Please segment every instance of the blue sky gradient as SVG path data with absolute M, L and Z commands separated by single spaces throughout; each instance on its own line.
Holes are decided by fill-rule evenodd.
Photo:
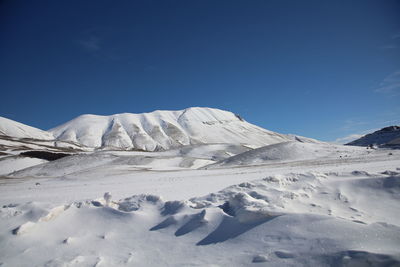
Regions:
M 305 1 L 268 0 L 262 1 L 104 1 L 100 0 L 76 1 L 9 1 L 0 2 L 0 82 L 1 96 L 0 115 L 42 129 L 49 129 L 85 113 L 104 115 L 126 112 L 139 113 L 161 109 L 174 110 L 194 106 L 214 107 L 238 113 L 248 121 L 273 131 L 296 134 L 328 141 L 369 130 L 400 123 L 400 1 L 389 0 Z

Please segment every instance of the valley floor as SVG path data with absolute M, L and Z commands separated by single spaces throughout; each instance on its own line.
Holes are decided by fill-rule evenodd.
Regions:
M 78 172 L 45 176 L 3 177 L 0 181 L 0 266 L 243 266 L 247 265 L 262 266 L 400 266 L 400 150 L 383 150 L 369 155 L 303 160 L 284 162 L 276 161 L 258 166 L 241 166 L 210 169 L 152 169 L 124 164 L 95 166 Z

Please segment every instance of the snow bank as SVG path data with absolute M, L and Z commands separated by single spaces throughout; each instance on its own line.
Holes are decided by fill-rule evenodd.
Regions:
M 394 206 L 398 206 L 398 173 L 392 172 L 381 174 L 360 172 L 346 173 L 296 173 L 269 176 L 264 178 L 231 186 L 218 192 L 185 201 L 165 201 L 159 196 L 146 194 L 136 195 L 115 201 L 108 192 L 98 199 L 84 200 L 57 206 L 47 203 L 36 202 L 4 205 L 0 210 L 0 263 L 9 266 L 29 266 L 33 265 L 48 266 L 73 265 L 86 266 L 125 266 L 138 265 L 142 266 L 223 265 L 248 265 L 252 263 L 263 263 L 273 266 L 328 266 L 339 264 L 400 264 L 400 260 L 397 248 L 400 241 L 400 217 L 395 214 Z M 382 204 L 380 214 L 368 205 L 379 200 Z M 365 204 L 358 201 L 359 195 L 371 199 Z M 354 194 L 348 193 L 355 188 L 359 190 Z

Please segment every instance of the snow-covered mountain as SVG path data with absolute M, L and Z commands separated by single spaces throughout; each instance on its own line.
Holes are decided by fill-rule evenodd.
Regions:
M 45 140 L 50 140 L 54 138 L 52 134 L 52 133 L 47 132 L 18 122 L 2 117 L 0 117 L 0 135 L 11 136 L 9 137 L 25 138 L 29 138 Z
M 347 144 L 347 145 L 364 146 L 375 145 L 392 146 L 396 146 L 400 145 L 400 126 L 390 126 L 388 127 L 382 128 L 382 129 L 366 135 L 362 137 Z
M 99 148 L 111 147 L 113 148 L 152 151 L 168 149 L 185 145 L 219 143 L 242 144 L 258 147 L 271 144 L 293 140 L 295 136 L 284 135 L 264 129 L 244 121 L 241 117 L 230 112 L 217 109 L 193 107 L 178 111 L 155 111 L 150 113 L 136 114 L 126 113 L 107 116 L 89 115 L 83 115 L 49 131 L 57 140 L 77 142 L 88 147 Z
M 48 131 L 45 131 L 25 125 L 21 123 L 0 117 L 0 145 L 13 146 L 30 148 L 34 149 L 37 145 L 49 147 L 75 149 L 89 151 L 101 149 L 156 151 L 172 149 L 190 145 L 211 144 L 230 144 L 255 148 L 283 142 L 294 141 L 318 143 L 316 140 L 300 136 L 281 134 L 267 130 L 247 122 L 238 115 L 231 112 L 210 108 L 191 107 L 184 110 L 174 111 L 157 111 L 139 114 L 125 113 L 107 116 L 93 115 L 88 114 L 80 116 Z

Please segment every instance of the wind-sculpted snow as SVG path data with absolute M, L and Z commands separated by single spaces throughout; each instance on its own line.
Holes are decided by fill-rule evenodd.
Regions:
M 296 137 L 275 133 L 250 124 L 234 114 L 226 111 L 208 108 L 189 108 L 181 111 L 155 111 L 150 113 L 136 114 L 126 113 L 107 116 L 83 115 L 49 131 L 59 140 L 76 142 L 89 147 L 111 147 L 123 149 L 132 149 L 149 151 L 162 150 L 188 145 L 199 144 L 225 143 L 232 144 L 245 144 L 259 146 L 292 140 Z
M 243 266 L 262 262 L 270 266 L 365 266 L 398 266 L 400 262 L 398 247 L 400 243 L 400 217 L 398 210 L 400 173 L 393 171 L 382 173 L 371 173 L 356 171 L 348 173 L 323 173 L 311 172 L 269 176 L 231 186 L 218 192 L 185 200 L 168 201 L 159 196 L 151 194 L 134 195 L 115 201 L 109 191 L 102 197 L 54 206 L 48 203 L 5 204 L 0 210 L 0 263 L 6 266 L 53 266 L 68 265 L 91 266 L 183 266 L 194 265 Z M 374 202 L 384 203 L 379 212 L 375 210 Z

